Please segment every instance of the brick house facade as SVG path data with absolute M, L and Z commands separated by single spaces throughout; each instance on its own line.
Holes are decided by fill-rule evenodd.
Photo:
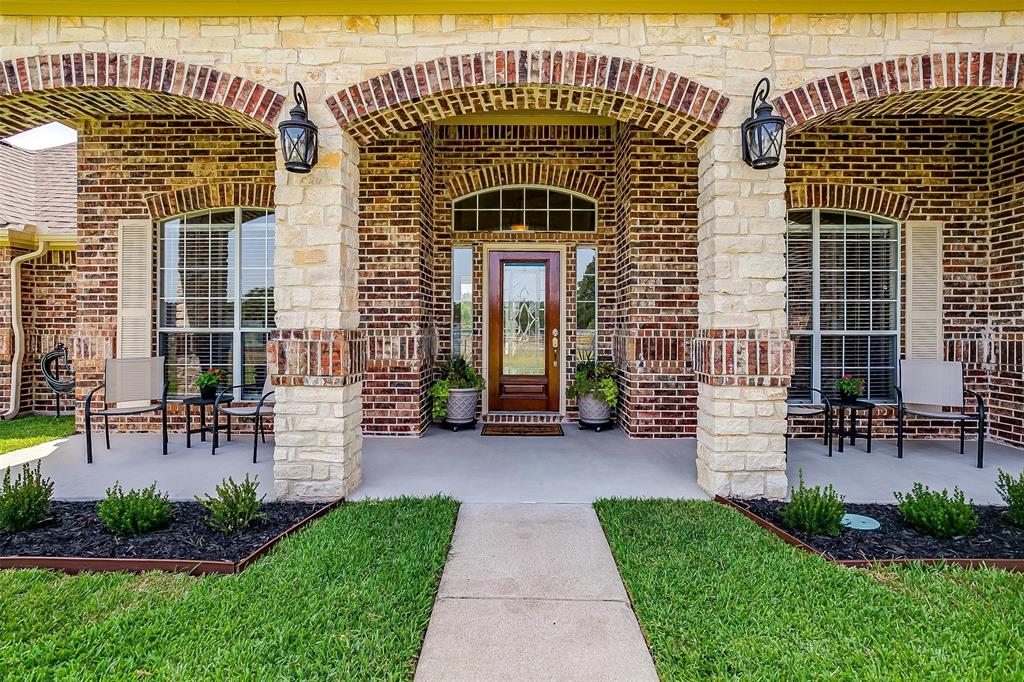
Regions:
M 786 306 L 787 210 L 846 211 L 892 221 L 899 236 L 897 354 L 906 349 L 906 222 L 941 224 L 942 353 L 967 364 L 969 384 L 985 395 L 992 411 L 992 435 L 1015 444 L 1024 440 L 1018 396 L 1024 382 L 1019 274 L 1024 266 L 1024 195 L 1017 171 L 1024 143 L 1024 15 L 1016 11 L 929 14 L 485 15 L 301 17 L 61 18 L 0 16 L 0 135 L 54 120 L 71 122 L 79 129 L 77 247 L 27 267 L 22 294 L 36 354 L 56 336 L 70 337 L 80 397 L 99 382 L 103 358 L 117 354 L 117 228 L 123 219 L 148 219 L 159 244 L 165 219 L 239 207 L 273 212 L 273 310 L 265 361 L 277 387 L 275 479 L 281 497 L 305 498 L 343 495 L 360 483 L 362 436 L 417 436 L 430 424 L 428 390 L 437 360 L 452 353 L 453 248 L 471 249 L 471 354 L 480 370 L 487 369 L 487 257 L 504 249 L 557 250 L 563 267 L 562 394 L 576 358 L 577 248 L 596 250 L 596 348 L 617 367 L 621 398 L 618 419 L 630 437 L 696 437 L 698 480 L 709 493 L 779 496 L 785 494 L 786 397 L 803 360 L 790 337 Z M 455 230 L 453 203 L 461 197 L 504 187 L 538 187 L 595 201 L 594 231 Z M 740 161 L 739 132 L 755 82 L 765 74 L 773 80 L 775 106 L 790 125 L 783 165 L 757 172 Z M 320 164 L 307 176 L 286 173 L 276 152 L 273 126 L 288 110 L 285 94 L 296 79 L 308 89 L 311 117 L 320 127 Z M 540 415 L 483 409 L 488 420 L 574 420 L 575 405 L 560 395 L 561 409 Z M 47 393 L 26 378 L 24 409 L 48 410 Z M 0 293 L 0 322 L 10 327 L 10 287 Z M 10 371 L 9 341 L 0 336 L 0 373 Z M 8 268 L 15 248 L 1 247 L 0 268 Z M 166 269 L 154 252 L 155 284 Z M 161 350 L 154 318 L 153 351 Z M 163 300 L 154 283 L 154 311 Z

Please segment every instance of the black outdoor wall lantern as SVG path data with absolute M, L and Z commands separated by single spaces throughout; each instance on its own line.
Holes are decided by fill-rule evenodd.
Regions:
M 279 123 L 281 146 L 286 170 L 296 173 L 309 173 L 311 169 L 318 161 L 318 126 L 308 119 L 307 99 L 303 88 L 299 82 L 294 82 L 293 93 L 297 105 L 290 110 L 291 119 Z
M 785 121 L 782 116 L 775 115 L 771 104 L 767 102 L 770 86 L 769 78 L 762 78 L 758 83 L 752 96 L 750 116 L 741 125 L 743 160 L 751 167 L 757 169 L 771 169 L 779 164 L 783 146 Z

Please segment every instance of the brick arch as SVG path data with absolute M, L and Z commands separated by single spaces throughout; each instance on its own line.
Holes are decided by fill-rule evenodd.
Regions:
M 802 85 L 780 95 L 772 102 L 794 131 L 830 121 L 868 115 L 914 114 L 1003 119 L 1024 122 L 1024 52 L 965 52 L 935 53 L 898 57 L 837 73 Z
M 825 184 L 807 183 L 787 186 L 787 208 L 792 209 L 822 208 L 851 210 L 883 217 L 903 222 L 909 218 L 914 202 L 910 196 L 870 186 L 850 184 Z
M 285 96 L 257 82 L 203 65 L 190 64 L 176 60 L 142 55 L 99 52 L 86 52 L 17 58 L 0 62 L 0 135 L 18 132 L 55 120 L 87 119 L 117 113 L 188 113 L 225 121 L 272 134 L 272 127 L 285 101 Z
M 446 182 L 447 198 L 454 199 L 478 191 L 504 185 L 527 184 L 551 186 L 575 192 L 595 199 L 602 196 L 605 186 L 604 180 L 587 172 L 569 167 L 538 163 L 511 163 L 487 166 L 455 176 Z
M 431 60 L 391 71 L 341 90 L 326 101 L 342 128 L 363 144 L 427 123 L 462 114 L 529 109 L 570 111 L 601 115 L 637 125 L 681 141 L 695 140 L 716 126 L 729 100 L 718 92 L 675 73 L 625 58 L 567 50 L 497 50 Z
M 274 191 L 276 186 L 272 183 L 213 183 L 172 190 L 147 196 L 146 201 L 151 217 L 156 221 L 199 210 L 239 206 L 270 209 L 275 209 Z

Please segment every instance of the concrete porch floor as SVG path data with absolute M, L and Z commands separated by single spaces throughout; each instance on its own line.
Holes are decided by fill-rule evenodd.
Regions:
M 258 463 L 252 464 L 252 434 L 241 434 L 228 443 L 223 437 L 216 456 L 211 456 L 210 442 L 201 442 L 198 436 L 194 434 L 191 449 L 185 448 L 185 434 L 170 433 L 167 456 L 161 455 L 160 434 L 111 433 L 111 450 L 106 450 L 102 430 L 94 434 L 94 463 L 86 463 L 85 435 L 80 434 L 58 441 L 44 444 L 0 456 L 0 472 L 6 467 L 14 467 L 17 473 L 22 463 L 41 459 L 41 471 L 54 481 L 54 498 L 68 500 L 100 499 L 105 496 L 106 489 L 118 481 L 124 489 L 146 487 L 156 481 L 158 489 L 166 492 L 174 500 L 191 500 L 194 496 L 213 492 L 216 485 L 229 475 L 239 482 L 246 474 L 258 475 L 261 494 L 265 492 L 267 501 L 273 499 L 273 441 L 269 437 L 266 444 L 260 444 Z
M 507 503 L 511 502 L 588 503 L 603 497 L 646 497 L 707 498 L 696 482 L 695 439 L 629 439 L 619 430 L 597 433 L 565 425 L 565 437 L 482 437 L 478 431 L 453 433 L 431 427 L 421 439 L 365 438 L 363 448 L 363 482 L 350 497 L 354 499 L 446 494 L 468 503 Z M 126 487 L 144 487 L 155 482 L 174 499 L 189 499 L 210 491 L 226 476 L 258 475 L 262 492 L 273 498 L 273 441 L 260 445 L 258 464 L 251 463 L 251 436 L 245 433 L 210 456 L 210 445 L 194 437 L 192 449 L 186 449 L 184 435 L 171 433 L 168 456 L 161 456 L 159 434 L 111 434 L 111 451 L 105 450 L 101 432 L 96 436 L 94 464 L 85 462 L 85 439 L 82 435 L 0 456 L 0 469 L 36 459 L 42 460 L 42 471 L 54 480 L 57 499 L 99 499 L 116 480 Z M 907 441 L 904 460 L 897 459 L 894 441 L 875 441 L 872 454 L 865 453 L 863 440 L 830 458 L 821 442 L 797 438 L 790 442 L 788 473 L 793 486 L 802 468 L 807 485 L 832 483 L 850 502 L 893 502 L 892 491 L 909 489 L 916 480 L 935 488 L 959 486 L 978 503 L 1001 503 L 994 487 L 998 467 L 1017 475 L 1024 469 L 1024 451 L 995 442 L 986 443 L 986 468 L 975 468 L 975 442 L 968 441 L 965 455 L 958 455 L 956 441 Z

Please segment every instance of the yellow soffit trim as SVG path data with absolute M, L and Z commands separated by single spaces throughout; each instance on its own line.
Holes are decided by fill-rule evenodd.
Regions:
M 47 242 L 50 250 L 76 250 L 78 244 L 77 233 L 43 234 L 38 234 L 33 231 L 28 231 L 0 229 L 0 247 L 9 247 L 21 249 L 33 250 L 38 247 L 41 242 Z
M 141 3 L 136 0 L 0 0 L 0 14 L 40 16 L 139 16 L 160 17 L 293 16 L 298 7 L 302 16 L 389 15 L 487 14 L 559 14 L 704 13 L 712 14 L 877 13 L 1020 10 L 1020 0 L 976 0 L 970 3 L 957 0 L 789 0 L 782 11 L 766 12 L 766 4 L 752 0 L 638 0 L 625 4 L 618 0 L 519 0 L 514 2 L 490 0 L 451 0 L 436 2 L 421 0 L 307 0 L 298 5 L 266 0 L 183 0 Z

